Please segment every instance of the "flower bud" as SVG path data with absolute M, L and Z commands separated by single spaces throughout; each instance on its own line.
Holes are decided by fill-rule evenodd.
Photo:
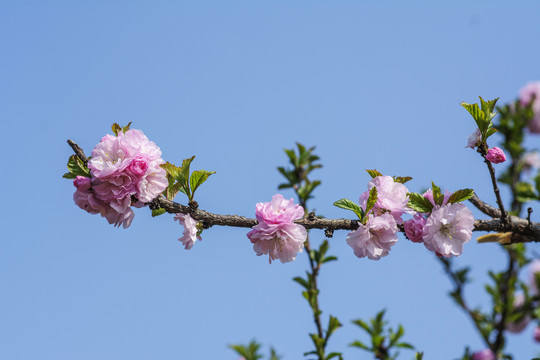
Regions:
M 502 149 L 498 148 L 499 147 L 495 147 L 488 150 L 486 157 L 487 160 L 495 164 L 502 163 L 502 162 L 506 161 L 506 157 Z
M 90 189 L 91 187 L 91 179 L 88 177 L 80 176 L 76 176 L 76 177 L 73 181 L 74 186 L 79 190 L 82 191 L 86 191 Z

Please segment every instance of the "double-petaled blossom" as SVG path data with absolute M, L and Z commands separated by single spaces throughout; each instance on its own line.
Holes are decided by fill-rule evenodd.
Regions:
M 175 215 L 174 220 L 179 220 L 180 224 L 184 226 L 184 230 L 182 238 L 177 239 L 184 245 L 186 250 L 191 249 L 197 240 L 202 241 L 201 236 L 197 235 L 198 231 L 197 226 L 197 222 L 188 214 L 179 213 Z
M 161 158 L 161 152 L 158 146 L 152 142 L 139 130 L 132 129 L 125 132 L 119 132 L 117 136 L 105 135 L 92 151 L 92 157 L 87 164 L 92 176 L 87 180 L 75 179 L 74 184 L 77 188 L 74 199 L 78 206 L 93 214 L 99 213 L 115 226 L 122 224 L 125 228 L 129 226 L 134 216 L 131 206 L 134 198 L 137 205 L 152 201 L 167 187 L 166 171 L 159 166 L 165 162 Z
M 369 192 L 373 187 L 376 187 L 377 193 L 377 201 L 373 208 L 373 213 L 376 215 L 380 215 L 384 213 L 390 213 L 398 224 L 402 224 L 403 222 L 401 215 L 409 210 L 407 206 L 408 200 L 408 189 L 401 183 L 395 182 L 391 176 L 377 176 L 368 183 L 368 190 L 361 195 L 359 201 L 360 206 L 364 209 L 366 208 Z
M 487 160 L 495 164 L 501 163 L 505 161 L 506 161 L 506 156 L 503 151 L 503 150 L 497 147 L 494 147 L 489 149 L 485 157 Z
M 283 263 L 289 262 L 293 261 L 298 253 L 303 251 L 304 243 L 307 238 L 307 230 L 302 226 L 294 223 L 294 220 L 298 220 L 304 216 L 304 210 L 302 206 L 293 204 L 293 199 L 285 200 L 281 194 L 275 194 L 270 202 L 256 204 L 256 216 L 258 223 L 247 235 L 253 245 L 254 250 L 258 256 L 268 254 L 270 263 L 274 260 L 278 259 Z
M 423 241 L 422 237 L 423 233 L 423 229 L 426 223 L 427 219 L 421 214 L 416 213 L 418 214 L 414 214 L 413 218 L 408 220 L 404 222 L 404 228 L 406 236 L 412 241 L 419 243 Z
M 492 350 L 488 349 L 483 349 L 485 350 L 474 352 L 472 355 L 471 359 L 474 360 L 496 360 L 496 357 Z
M 482 137 L 479 129 L 477 128 L 468 138 L 466 147 L 473 149 L 480 145 L 481 143 Z
M 77 176 L 74 182 L 76 190 L 73 196 L 74 202 L 82 209 L 92 214 L 100 214 L 107 219 L 107 221 L 117 227 L 121 225 L 125 228 L 129 227 L 134 217 L 133 211 L 129 208 L 123 212 L 119 212 L 112 207 L 108 202 L 102 200 L 95 194 L 91 184 L 91 179 L 87 177 Z
M 526 328 L 529 323 L 531 319 L 528 314 L 524 314 L 519 320 L 512 322 L 507 323 L 505 327 L 506 330 L 511 333 L 520 333 Z M 513 308 L 515 309 L 519 309 L 525 305 L 525 295 L 522 293 L 518 293 L 514 295 Z
M 398 240 L 397 234 L 398 230 L 397 224 L 394 218 L 391 214 L 387 213 L 380 215 L 375 215 L 370 213 L 365 224 L 360 224 L 357 230 L 348 233 L 346 240 L 348 245 L 352 247 L 355 255 L 360 258 L 367 257 L 372 260 L 378 260 L 388 254 L 391 248 Z
M 474 222 L 474 218 L 472 212 L 464 205 L 460 203 L 454 203 L 441 206 L 435 205 L 425 224 L 422 237 L 425 247 L 443 257 L 459 256 L 462 252 L 462 246 L 471 239 Z
M 531 107 L 534 113 L 533 117 L 528 125 L 529 132 L 537 134 L 540 133 L 540 82 L 530 82 L 523 87 L 520 91 L 519 96 L 521 106 L 527 106 L 533 101 Z

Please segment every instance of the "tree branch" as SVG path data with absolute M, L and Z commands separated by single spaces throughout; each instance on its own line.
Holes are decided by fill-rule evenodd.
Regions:
M 511 222 L 505 222 L 500 219 L 500 210 L 492 207 L 482 201 L 478 197 L 474 196 L 470 200 L 472 204 L 485 214 L 495 219 L 491 220 L 475 220 L 473 231 L 478 231 L 497 232 L 501 231 L 513 233 L 510 243 L 535 242 L 540 242 L 540 223 L 529 223 L 527 219 L 523 219 L 515 216 L 511 216 Z M 196 220 L 202 222 L 204 227 L 208 228 L 214 225 L 236 227 L 251 228 L 259 223 L 256 219 L 243 217 L 238 215 L 227 215 L 215 214 L 202 210 L 180 204 L 160 196 L 150 203 L 151 208 L 163 208 L 169 213 L 173 214 L 180 213 L 189 214 Z M 293 221 L 307 229 L 344 230 L 356 230 L 359 224 L 358 220 L 344 219 L 331 219 L 319 218 L 312 216 Z M 68 143 L 78 157 L 87 164 L 88 160 L 83 151 L 77 144 L 68 139 Z

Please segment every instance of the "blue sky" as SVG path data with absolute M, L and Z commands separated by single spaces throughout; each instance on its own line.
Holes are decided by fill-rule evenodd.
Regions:
M 161 147 L 164 159 L 176 163 L 195 154 L 194 168 L 217 171 L 197 193 L 200 207 L 212 212 L 254 217 L 255 202 L 269 201 L 282 180 L 275 167 L 287 164 L 282 148 L 292 148 L 296 141 L 316 148 L 324 167 L 313 174 L 323 182 L 310 206 L 329 218 L 350 216 L 331 204 L 344 196 L 356 201 L 370 179 L 363 169 L 376 168 L 385 174 L 413 176 L 408 189 L 419 192 L 433 181 L 450 191 L 471 186 L 486 202 L 495 203 L 487 172 L 477 155 L 463 145 L 475 126 L 459 102 L 475 102 L 478 95 L 510 102 L 526 82 L 540 79 L 540 3 L 531 1 L 426 2 L 324 1 L 132 2 L 0 1 L 0 110 L 4 137 L 0 144 L 6 168 L 0 182 L 5 191 L 0 242 L 0 359 L 128 359 L 237 359 L 227 344 L 259 339 L 266 348 L 272 344 L 285 359 L 298 359 L 312 347 L 307 333 L 314 330 L 309 309 L 292 279 L 308 269 L 305 253 L 289 264 L 268 264 L 267 258 L 255 256 L 244 229 L 213 228 L 204 232 L 203 241 L 187 252 L 177 241 L 183 230 L 169 215 L 151 219 L 148 209 L 138 209 L 129 230 L 112 228 L 104 219 L 85 213 L 73 204 L 71 181 L 61 179 L 70 150 L 65 141 L 72 138 L 89 153 L 114 122 L 133 124 Z M 401 238 L 389 256 L 377 262 L 355 258 L 341 231 L 331 241 L 331 252 L 341 259 L 324 267 L 320 279 L 322 316 L 336 315 L 344 325 L 330 342 L 329 349 L 343 351 L 347 359 L 366 356 L 346 344 L 366 337 L 349 321 L 368 318 L 385 307 L 392 324 L 403 323 L 407 340 L 426 352 L 426 359 L 459 358 L 466 344 L 477 350 L 484 347 L 468 320 L 447 297 L 450 286 L 433 254 Z M 457 264 L 474 266 L 475 285 L 466 293 L 472 305 L 487 303 L 482 288 L 486 270 L 504 267 L 502 252 L 495 246 L 469 242 Z M 509 336 L 509 347 L 518 359 L 531 357 L 539 352 L 530 327 L 521 336 Z M 540 148 L 538 137 L 526 139 L 530 148 Z M 311 232 L 314 243 L 324 238 L 324 232 Z

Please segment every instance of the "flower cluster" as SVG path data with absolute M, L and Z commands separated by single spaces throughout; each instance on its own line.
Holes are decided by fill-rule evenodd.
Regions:
M 280 194 L 273 195 L 272 202 L 260 203 L 256 204 L 256 216 L 258 223 L 247 235 L 253 245 L 255 251 L 258 256 L 268 254 L 270 263 L 274 260 L 278 259 L 283 263 L 290 262 L 294 260 L 297 254 L 303 251 L 304 243 L 307 238 L 307 230 L 302 226 L 294 223 L 294 220 L 301 219 L 304 215 L 304 210 L 302 206 L 293 204 L 293 199 L 287 200 Z
M 92 177 L 77 176 L 74 181 L 75 188 L 74 201 L 81 208 L 92 214 L 100 214 L 107 219 L 109 223 L 126 228 L 130 226 L 134 216 L 131 205 L 139 207 L 151 201 L 164 191 L 168 184 L 165 170 L 159 166 L 164 163 L 159 147 L 145 136 L 141 130 L 134 130 L 120 131 L 117 136 L 109 135 L 104 136 L 92 152 L 88 165 Z
M 407 206 L 408 200 L 408 189 L 401 183 L 397 182 L 390 176 L 375 176 L 368 184 L 368 191 L 364 192 L 360 197 L 359 202 L 362 209 L 366 210 L 368 201 L 370 196 L 370 190 L 376 187 L 377 195 L 377 199 L 372 208 L 367 211 L 365 221 L 361 221 L 357 230 L 350 232 L 347 236 L 346 240 L 348 245 L 352 247 L 355 255 L 360 258 L 367 257 L 372 260 L 378 260 L 388 254 L 391 248 L 397 241 L 398 225 L 403 223 L 401 216 L 409 210 Z
M 404 225 L 404 229 L 407 236 L 411 241 L 424 244 L 427 249 L 442 257 L 459 256 L 462 252 L 463 244 L 469 241 L 472 236 L 472 231 L 474 224 L 474 218 L 472 212 L 464 204 L 456 202 L 449 203 L 452 194 L 446 190 L 438 204 L 435 200 L 431 189 L 426 192 L 422 195 L 434 206 L 430 213 L 415 213 L 412 219 L 405 221 Z

